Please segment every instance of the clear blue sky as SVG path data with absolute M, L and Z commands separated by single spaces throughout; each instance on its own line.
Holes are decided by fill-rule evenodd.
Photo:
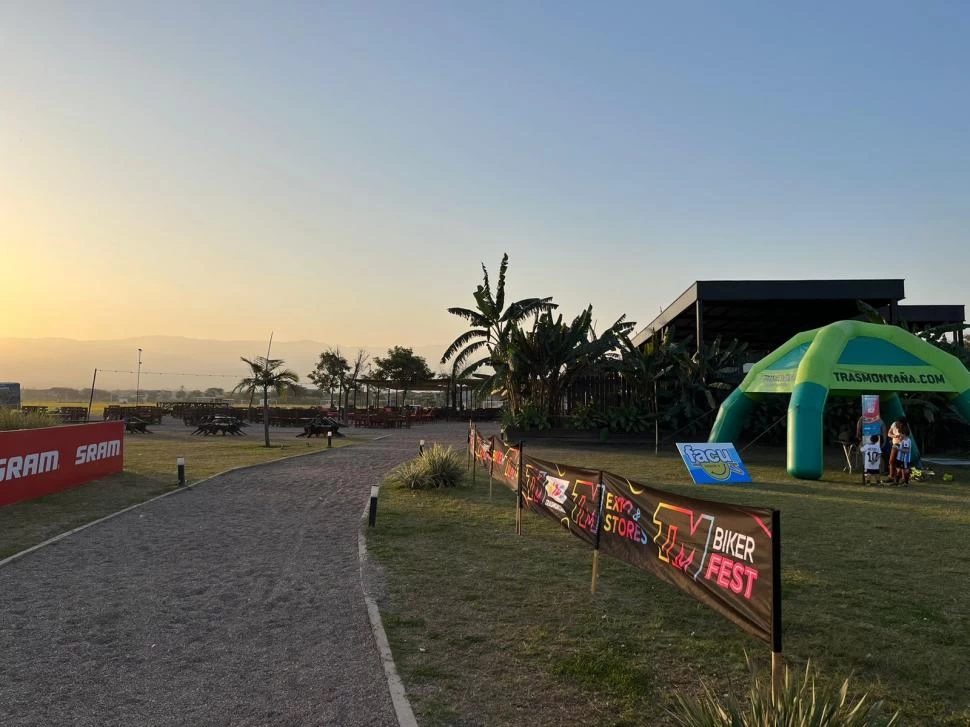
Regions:
M 570 316 L 591 301 L 602 326 L 623 312 L 644 325 L 696 278 L 906 277 L 908 303 L 968 303 L 970 196 L 970 4 L 962 2 L 738 3 L 389 2 L 270 3 L 6 3 L 0 10 L 0 241 L 20 269 L 43 274 L 51 286 L 39 289 L 33 276 L 15 276 L 0 301 L 37 312 L 0 323 L 0 335 L 61 335 L 85 338 L 162 334 L 223 338 L 310 338 L 348 344 L 446 343 L 464 327 L 443 308 L 470 304 L 481 260 L 494 270 L 504 250 L 511 254 L 510 295 L 554 295 Z M 50 290 L 79 276 L 94 282 L 84 294 L 65 299 Z M 107 293 L 142 296 L 143 305 L 120 312 Z M 269 307 L 255 305 L 263 285 L 271 292 Z

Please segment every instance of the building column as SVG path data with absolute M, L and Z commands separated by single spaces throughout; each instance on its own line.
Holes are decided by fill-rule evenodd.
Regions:
M 696 346 L 698 352 L 702 352 L 704 345 L 703 307 L 703 301 L 699 299 L 695 302 L 696 324 Z

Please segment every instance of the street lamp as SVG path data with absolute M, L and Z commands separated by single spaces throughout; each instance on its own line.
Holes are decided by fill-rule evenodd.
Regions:
M 139 404 L 140 388 L 140 374 L 142 349 L 138 347 L 138 365 L 136 379 L 136 408 Z

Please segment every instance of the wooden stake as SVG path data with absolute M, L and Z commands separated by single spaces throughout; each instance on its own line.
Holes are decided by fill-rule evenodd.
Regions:
M 598 571 L 599 549 L 593 550 L 592 569 L 592 577 L 590 590 L 591 594 L 595 594 L 596 590 L 598 575 Z
M 489 499 L 492 499 L 493 478 L 494 460 L 494 447 L 495 449 L 494 435 L 490 439 L 489 462 Z

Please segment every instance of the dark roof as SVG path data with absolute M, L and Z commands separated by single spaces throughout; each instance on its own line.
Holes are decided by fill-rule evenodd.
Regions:
M 904 322 L 914 327 L 922 329 L 939 326 L 965 322 L 965 309 L 963 305 L 899 305 L 898 310 L 898 318 L 900 322 Z M 887 313 L 883 312 L 884 318 Z
M 839 320 L 855 318 L 859 313 L 856 301 L 862 300 L 875 308 L 887 307 L 904 298 L 904 281 L 900 279 L 878 279 L 874 280 L 774 280 L 752 281 L 697 281 L 692 285 L 655 319 L 637 333 L 633 340 L 636 345 L 643 345 L 655 333 L 673 325 L 675 339 L 682 340 L 696 333 L 696 306 L 700 302 L 705 341 L 711 341 L 718 336 L 747 342 L 752 350 L 772 350 L 799 331 L 813 329 Z

